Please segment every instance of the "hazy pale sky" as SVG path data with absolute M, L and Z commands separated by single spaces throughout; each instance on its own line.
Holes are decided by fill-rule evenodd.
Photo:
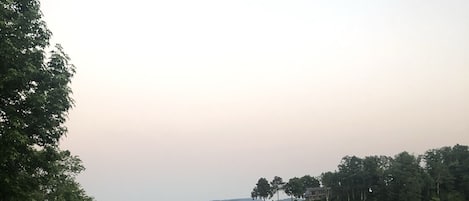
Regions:
M 61 43 L 78 69 L 72 85 L 76 107 L 70 112 L 68 137 L 62 141 L 62 146 L 80 156 L 87 170 L 78 177 L 87 192 L 100 201 L 149 200 L 200 201 L 247 197 L 259 177 L 271 178 L 276 175 L 286 179 L 307 174 L 318 176 L 322 172 L 335 170 L 342 156 L 393 155 L 405 150 L 419 155 L 430 148 L 469 143 L 469 0 L 335 1 L 194 1 L 42 0 L 42 9 L 49 27 L 54 34 L 54 42 Z

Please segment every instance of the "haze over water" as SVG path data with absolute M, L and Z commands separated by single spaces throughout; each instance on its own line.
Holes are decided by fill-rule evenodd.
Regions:
M 61 43 L 77 68 L 72 87 L 76 106 L 70 113 L 68 123 L 69 132 L 62 145 L 81 157 L 87 169 L 78 179 L 88 193 L 100 201 L 145 200 L 203 201 L 247 197 L 259 177 L 271 178 L 276 175 L 286 179 L 307 174 L 317 176 L 326 171 L 333 171 L 344 155 L 394 155 L 404 150 L 420 155 L 428 149 L 469 143 L 469 1 L 461 1 L 275 1 L 100 1 L 42 0 L 42 10 L 56 42 Z

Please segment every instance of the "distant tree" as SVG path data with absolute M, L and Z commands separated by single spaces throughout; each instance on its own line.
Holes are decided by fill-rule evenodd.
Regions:
M 64 125 L 68 111 L 73 105 L 69 84 L 75 72 L 74 66 L 69 63 L 69 59 L 60 46 L 56 45 L 50 52 L 46 53 L 48 48 L 51 35 L 44 22 L 39 8 L 40 4 L 38 0 L 0 0 L 0 200 L 4 201 L 23 200 L 91 200 L 74 180 L 74 175 L 83 169 L 78 158 L 71 156 L 69 152 L 60 150 L 58 144 L 61 137 L 68 131 Z
M 258 198 L 259 194 L 257 188 L 258 187 L 254 187 L 251 193 L 251 198 L 254 200 Z
M 289 180 L 285 185 L 285 186 L 284 190 L 286 194 L 292 197 L 298 198 L 302 198 L 304 196 L 305 190 L 303 182 L 300 178 L 295 177 L 290 179 Z
M 338 167 L 339 169 L 339 174 L 341 178 L 341 184 L 348 200 L 358 200 L 364 189 L 363 174 L 363 163 L 362 159 L 355 156 L 346 156 L 342 158 L 341 162 Z
M 291 197 L 291 200 L 293 200 L 293 191 L 292 187 L 293 189 L 291 182 L 290 183 L 291 179 L 290 178 L 289 182 L 288 182 L 284 185 L 283 189 L 285 193 L 286 194 Z
M 303 188 L 305 192 L 307 188 L 320 187 L 320 183 L 319 180 L 314 177 L 313 177 L 309 175 L 306 175 L 300 178 L 300 179 L 303 184 Z
M 328 187 L 331 188 L 332 196 L 336 199 L 334 200 L 339 200 L 342 193 L 341 185 L 340 180 L 339 174 L 336 172 L 329 172 L 322 173 L 320 179 L 321 177 L 321 182 L 324 187 Z
M 388 171 L 389 176 L 391 177 L 389 185 L 389 199 L 395 201 L 414 201 L 421 200 L 422 194 L 423 184 L 421 167 L 419 166 L 420 162 L 418 158 L 406 152 L 403 152 L 395 156 Z
M 386 156 L 368 156 L 363 159 L 363 175 L 362 173 L 363 181 L 362 200 L 369 200 L 373 201 L 384 200 L 386 199 L 386 177 L 385 172 L 388 170 L 390 158 Z
M 361 158 L 354 156 L 347 156 L 343 157 L 338 166 L 338 171 L 321 173 L 320 179 L 323 186 L 331 188 L 331 201 L 465 201 L 469 200 L 469 147 L 458 144 L 452 147 L 444 147 L 437 149 L 428 150 L 424 155 L 415 156 L 406 152 L 399 153 L 395 157 L 383 156 L 368 156 Z M 307 175 L 300 178 L 295 177 L 288 180 L 283 189 L 285 193 L 293 198 L 303 198 L 306 188 L 319 186 L 319 181 L 315 178 Z
M 469 151 L 468 146 L 458 145 L 453 146 L 447 163 L 451 174 L 454 179 L 454 188 L 449 195 L 448 200 L 452 200 L 456 201 L 461 200 L 469 200 Z
M 260 178 L 257 183 L 256 186 L 258 196 L 262 199 L 265 200 L 270 196 L 272 195 L 272 190 L 270 185 L 267 179 L 265 178 Z
M 277 176 L 275 176 L 273 180 L 271 182 L 272 194 L 277 194 L 277 200 L 279 200 L 279 192 L 282 188 L 285 183 L 281 177 Z
M 432 184 L 431 185 L 434 190 L 431 194 L 432 194 L 432 198 L 438 199 L 443 201 L 447 200 L 448 193 L 454 188 L 454 179 L 452 175 L 446 162 L 449 158 L 446 156 L 450 155 L 451 149 L 450 147 L 443 147 L 445 148 L 428 150 L 424 155 L 425 163 L 426 163 L 425 168 L 426 172 L 430 175 Z
M 453 147 L 444 147 L 437 149 L 428 150 L 424 155 L 425 163 L 425 169 L 429 176 L 431 181 L 430 188 L 434 189 L 430 193 L 432 198 L 443 201 L 469 200 L 469 175 L 469 153 L 468 146 L 456 145 Z

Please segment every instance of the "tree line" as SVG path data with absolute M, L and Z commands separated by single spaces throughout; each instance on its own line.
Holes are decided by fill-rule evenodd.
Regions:
M 367 156 L 362 158 L 355 156 L 346 156 L 341 159 L 337 170 L 325 172 L 315 178 L 307 175 L 300 178 L 294 177 L 285 182 L 277 176 L 270 182 L 265 178 L 260 178 L 251 193 L 252 199 L 270 199 L 281 190 L 293 198 L 302 199 L 307 188 L 320 186 L 330 188 L 330 200 L 335 201 L 465 201 L 469 200 L 469 151 L 468 146 L 458 144 L 452 147 L 446 147 L 431 149 L 420 155 L 414 155 L 404 151 L 392 157 L 388 156 Z

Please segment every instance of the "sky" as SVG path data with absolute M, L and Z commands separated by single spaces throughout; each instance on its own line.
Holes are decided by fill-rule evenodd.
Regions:
M 394 155 L 404 150 L 419 155 L 429 149 L 469 143 L 469 5 L 469 1 L 402 0 L 376 1 L 199 1 L 40 0 L 44 18 L 53 33 L 53 42 L 62 44 L 77 69 L 72 85 L 75 107 L 69 113 L 67 137 L 61 141 L 61 146 L 80 156 L 87 169 L 77 178 L 85 190 L 99 201 L 149 200 L 198 201 L 248 197 L 258 178 L 279 176 L 285 179 L 307 175 L 318 176 L 323 172 L 336 170 L 342 156 Z

